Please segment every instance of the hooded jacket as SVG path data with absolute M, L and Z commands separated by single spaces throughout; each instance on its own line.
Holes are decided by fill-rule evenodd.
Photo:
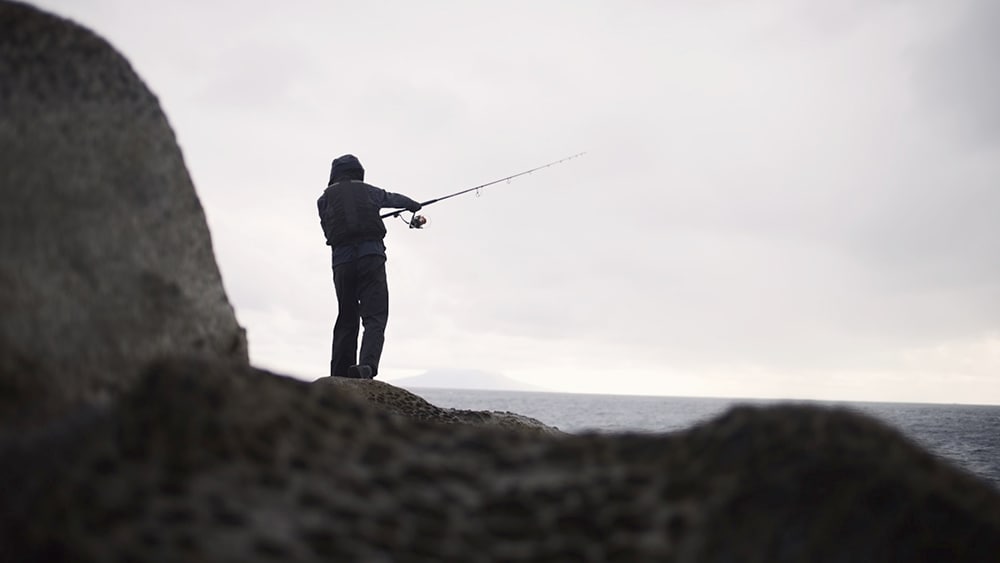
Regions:
M 321 225 L 328 245 L 335 247 L 367 241 L 381 241 L 385 236 L 386 230 L 379 213 L 382 201 L 387 192 L 358 180 L 342 180 L 329 185 L 317 202 Z

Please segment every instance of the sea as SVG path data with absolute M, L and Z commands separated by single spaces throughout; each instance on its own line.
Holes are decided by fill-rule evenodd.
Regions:
M 500 391 L 429 388 L 410 388 L 413 392 L 439 407 L 479 410 L 507 411 L 531 417 L 566 432 L 674 432 L 711 419 L 738 404 L 772 405 L 791 401 L 554 393 L 549 392 Z M 978 476 L 1000 489 L 1000 406 L 937 404 L 793 401 L 798 404 L 845 407 L 876 417 L 896 428 L 933 453 Z

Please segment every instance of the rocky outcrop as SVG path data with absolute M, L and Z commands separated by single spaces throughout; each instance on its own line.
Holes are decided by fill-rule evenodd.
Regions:
M 382 382 L 321 381 L 310 384 L 254 369 L 246 362 L 245 343 L 222 288 L 201 210 L 169 128 L 153 97 L 113 48 L 85 30 L 22 5 L 0 1 L 0 313 L 0 561 L 241 561 L 989 561 L 1000 552 L 1000 493 L 984 482 L 953 468 L 872 419 L 844 411 L 804 407 L 740 408 L 686 432 L 669 435 L 565 435 L 520 424 L 513 430 L 491 414 L 439 409 Z
M 415 420 L 460 424 L 469 424 L 510 429 L 525 432 L 535 432 L 545 434 L 561 434 L 558 429 L 544 424 L 536 419 L 515 413 L 503 411 L 482 411 L 437 407 L 411 392 L 377 380 L 323 377 L 312 384 L 318 386 L 329 386 L 334 385 L 351 393 L 366 402 L 377 406 L 381 411 Z
M 849 412 L 806 407 L 739 408 L 707 424 L 675 435 L 549 435 L 462 424 L 431 423 L 388 414 L 337 385 L 313 385 L 244 367 L 188 361 L 155 364 L 133 392 L 107 410 L 86 412 L 25 439 L 0 439 L 0 550 L 12 561 L 639 561 L 986 561 L 1000 553 L 1000 497 L 990 486 L 941 462 L 882 424 Z
M 0 318 L 0 421 L 29 420 L 63 411 L 67 405 L 109 397 L 124 388 L 152 358 L 189 353 L 247 362 L 246 341 L 224 292 L 203 213 L 172 131 L 155 98 L 120 54 L 92 32 L 19 3 L 0 2 Z

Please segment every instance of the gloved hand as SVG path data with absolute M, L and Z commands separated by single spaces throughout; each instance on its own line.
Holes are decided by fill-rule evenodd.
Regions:
M 407 210 L 414 213 L 418 211 L 422 208 L 422 204 L 416 203 L 415 204 L 409 207 L 407 207 Z

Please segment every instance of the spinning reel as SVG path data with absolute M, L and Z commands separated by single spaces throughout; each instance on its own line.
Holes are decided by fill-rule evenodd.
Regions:
M 427 224 L 427 218 L 421 215 L 417 215 L 414 213 L 408 223 L 410 229 L 420 229 Z

